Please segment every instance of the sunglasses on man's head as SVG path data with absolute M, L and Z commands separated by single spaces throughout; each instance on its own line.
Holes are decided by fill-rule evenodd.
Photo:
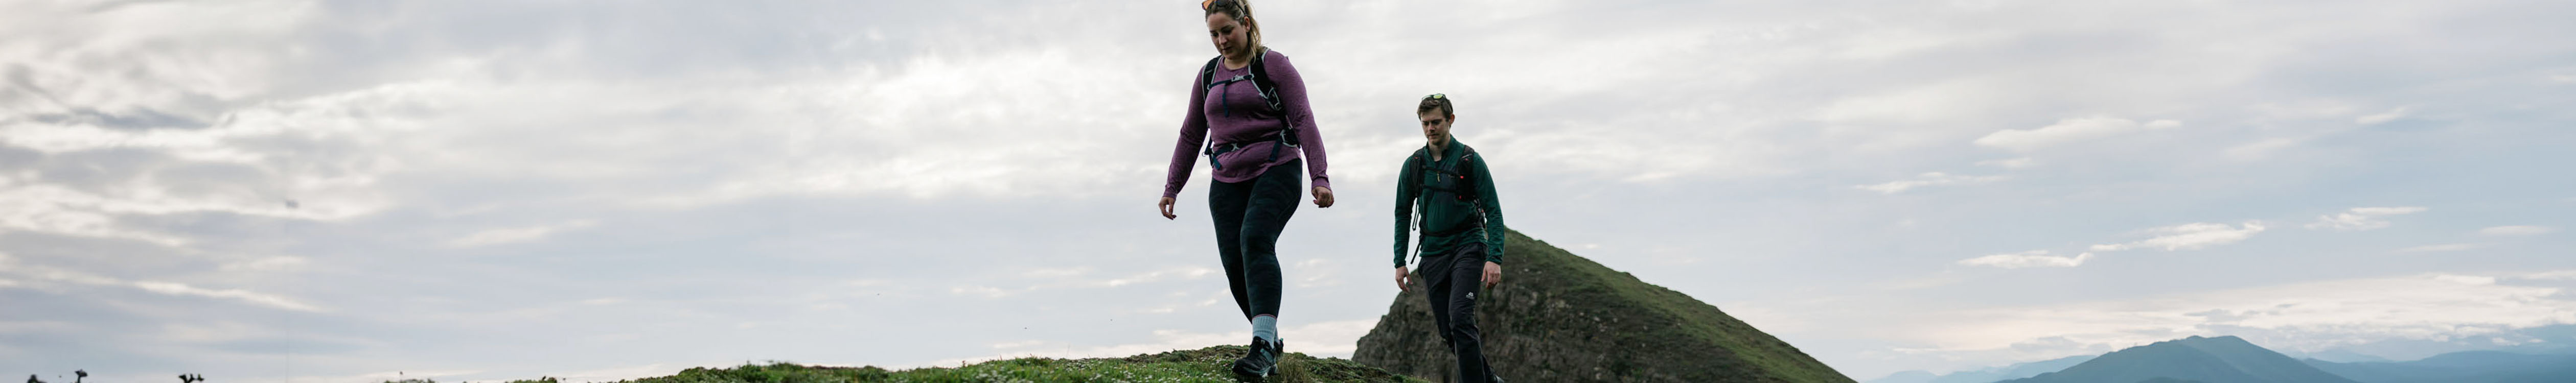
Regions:
M 1432 94 L 1422 97 L 1426 100 L 1437 99 L 1445 99 L 1445 94 L 1434 93 L 1436 94 Z

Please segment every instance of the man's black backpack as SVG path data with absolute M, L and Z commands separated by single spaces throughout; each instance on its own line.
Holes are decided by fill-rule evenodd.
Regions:
M 1223 59 L 1222 55 L 1211 59 L 1201 70 L 1198 77 L 1198 83 L 1203 89 L 1212 91 L 1214 87 L 1234 82 L 1251 81 L 1263 101 L 1280 118 L 1283 128 L 1251 143 L 1277 140 L 1284 144 L 1273 146 L 1269 159 L 1276 160 L 1279 146 L 1299 147 L 1301 143 L 1295 131 L 1295 126 L 1282 99 L 1278 94 L 1276 83 L 1267 74 L 1264 58 L 1267 54 L 1267 50 L 1252 57 L 1248 73 L 1227 79 L 1211 81 L 1216 69 Z M 1238 143 L 1218 145 L 1211 136 L 1204 152 L 1209 158 L 1213 169 L 1223 169 L 1215 156 L 1238 149 L 1248 143 Z
M 1431 176 L 1426 179 L 1405 180 L 1408 182 L 1420 182 L 1418 196 L 1426 204 L 1432 192 L 1448 193 L 1456 200 L 1473 207 L 1472 223 L 1437 232 L 1425 232 L 1427 236 L 1448 236 L 1484 227 L 1486 212 L 1482 204 L 1479 180 L 1473 175 L 1474 163 L 1481 160 L 1473 149 L 1461 145 L 1449 150 L 1463 150 L 1460 159 L 1443 166 L 1433 166 L 1428 148 L 1418 150 L 1415 156 L 1420 159 L 1416 165 L 1421 174 Z
M 1427 148 L 1417 151 L 1417 156 L 1425 157 L 1417 165 L 1422 174 L 1431 175 L 1434 180 L 1415 180 L 1422 183 L 1419 188 L 1425 192 L 1442 192 L 1452 194 L 1456 200 L 1476 204 L 1481 197 L 1478 181 L 1473 175 L 1473 163 L 1479 160 L 1477 153 L 1471 148 L 1461 145 L 1451 150 L 1464 150 L 1459 161 L 1455 161 L 1445 166 L 1434 166 Z

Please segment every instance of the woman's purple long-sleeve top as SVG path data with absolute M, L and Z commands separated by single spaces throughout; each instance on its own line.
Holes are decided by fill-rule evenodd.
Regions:
M 1324 144 L 1313 118 L 1304 81 L 1287 56 L 1276 51 L 1266 51 L 1264 57 L 1265 73 L 1271 77 L 1289 120 L 1296 124 L 1302 150 L 1281 147 L 1276 158 L 1271 159 L 1272 146 L 1283 144 L 1275 140 L 1260 142 L 1269 134 L 1282 128 L 1277 112 L 1269 110 L 1252 81 L 1238 81 L 1211 88 L 1200 88 L 1194 76 L 1192 96 L 1168 169 L 1164 197 L 1175 197 L 1188 181 L 1205 141 L 1212 140 L 1219 145 L 1241 143 L 1246 145 L 1236 150 L 1216 156 L 1220 168 L 1211 172 L 1218 182 L 1242 182 L 1256 178 L 1271 167 L 1304 158 L 1312 186 L 1330 188 Z M 1232 78 L 1249 72 L 1252 68 L 1227 69 L 1221 63 L 1209 77 L 1212 81 Z

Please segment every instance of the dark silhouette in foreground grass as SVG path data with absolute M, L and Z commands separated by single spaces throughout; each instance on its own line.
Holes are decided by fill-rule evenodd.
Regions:
M 1191 350 L 1180 350 L 1118 358 L 1068 359 L 1034 358 L 1000 360 L 955 367 L 935 367 L 892 371 L 875 367 L 821 367 L 779 362 L 766 365 L 748 364 L 730 368 L 691 368 L 670 376 L 635 379 L 620 383 L 725 383 L 960 382 L 1236 382 L 1229 369 L 1232 359 L 1244 353 L 1244 346 L 1230 345 Z M 1340 358 L 1315 358 L 1298 352 L 1284 355 L 1278 375 L 1270 377 L 1267 382 L 1296 383 L 1428 383 Z M 509 383 L 563 383 L 550 377 Z M 435 383 L 427 380 L 386 381 L 386 383 Z
M 76 377 L 74 383 L 82 383 L 89 374 L 84 370 L 76 370 L 75 375 Z M 28 383 L 48 383 L 38 378 L 37 374 L 31 374 Z

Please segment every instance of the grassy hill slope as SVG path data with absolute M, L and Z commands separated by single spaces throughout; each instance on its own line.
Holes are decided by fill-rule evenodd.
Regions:
M 1485 354 L 1498 374 L 1513 381 L 1582 382 L 1793 382 L 1850 383 L 1854 381 L 1788 344 L 1690 296 L 1646 282 L 1513 230 L 1506 235 L 1505 282 L 1480 295 L 1477 314 Z M 1433 378 L 1454 375 L 1454 357 L 1436 333 L 1424 288 L 1398 295 L 1375 329 L 1361 339 L 1352 359 L 1410 376 Z
M 1229 369 L 1231 361 L 1244 353 L 1244 346 L 1232 345 L 1113 358 L 1074 359 L 1024 358 L 992 361 L 956 367 L 939 367 L 892 371 L 875 367 L 827 367 L 779 363 L 721 368 L 691 368 L 675 375 L 627 380 L 619 383 L 836 383 L 859 382 L 920 382 L 925 383 L 986 382 L 1236 382 Z M 1409 378 L 1340 358 L 1316 358 L 1300 353 L 1289 353 L 1282 361 L 1280 374 L 1272 377 L 1267 382 L 1300 383 L 1425 383 L 1421 380 Z M 552 377 L 532 380 L 518 380 L 510 383 L 562 383 Z M 422 379 L 386 383 L 434 383 Z

